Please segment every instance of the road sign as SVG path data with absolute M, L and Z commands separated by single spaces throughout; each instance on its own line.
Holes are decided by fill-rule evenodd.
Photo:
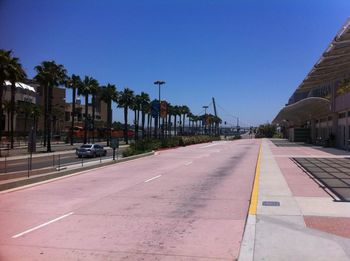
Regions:
M 160 105 L 159 107 L 159 101 L 155 101 L 157 100 L 153 101 L 152 100 L 151 107 L 151 113 L 152 117 L 157 117 L 159 114 Z
M 114 149 L 119 148 L 119 139 L 117 138 L 113 138 L 115 137 L 111 138 L 110 147 Z

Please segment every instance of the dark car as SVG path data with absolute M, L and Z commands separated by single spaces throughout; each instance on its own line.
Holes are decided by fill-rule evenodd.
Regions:
M 88 157 L 95 157 L 106 156 L 107 152 L 103 147 L 103 146 L 96 144 L 85 144 L 78 148 L 76 150 L 76 155 L 80 158 L 85 156 Z

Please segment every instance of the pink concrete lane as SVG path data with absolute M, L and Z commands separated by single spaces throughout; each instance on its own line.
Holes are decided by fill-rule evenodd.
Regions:
M 0 195 L 0 260 L 219 260 L 232 260 L 238 257 L 240 245 L 243 233 L 255 171 L 255 167 L 260 141 L 254 140 L 240 140 L 240 141 L 203 144 L 166 151 L 160 151 L 159 155 L 93 170 L 86 173 L 14 192 Z M 24 234 L 19 234 L 49 222 L 49 224 Z

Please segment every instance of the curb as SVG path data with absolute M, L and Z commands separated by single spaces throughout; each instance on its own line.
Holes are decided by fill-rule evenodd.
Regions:
M 6 190 L 14 189 L 33 184 L 40 185 L 35 183 L 41 183 L 47 181 L 52 181 L 62 178 L 68 178 L 69 176 L 82 174 L 87 172 L 87 171 L 123 162 L 134 160 L 145 157 L 154 155 L 156 153 L 153 151 L 151 152 L 145 153 L 124 158 L 122 158 L 117 161 L 112 160 L 108 162 L 102 163 L 97 164 L 99 165 L 92 165 L 69 170 L 59 171 L 49 173 L 38 176 L 34 176 L 29 178 L 24 178 L 16 181 L 12 181 L 0 185 L 0 191 L 4 191 L 2 192 L 6 194 Z M 12 191 L 7 191 L 10 192 Z
M 254 259 L 255 234 L 256 232 L 256 216 L 258 200 L 259 185 L 260 171 L 260 166 L 262 150 L 262 141 L 260 144 L 257 161 L 256 166 L 252 192 L 251 197 L 248 213 L 245 226 L 238 259 L 240 261 L 253 261 Z

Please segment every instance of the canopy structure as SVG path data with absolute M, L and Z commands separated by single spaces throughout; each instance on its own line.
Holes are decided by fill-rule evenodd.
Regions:
M 28 85 L 21 82 L 16 82 L 15 85 L 17 88 L 20 88 L 34 92 L 36 92 L 34 87 Z M 5 81 L 5 85 L 7 86 L 11 86 L 12 85 L 10 81 Z
M 273 121 L 273 124 L 280 124 L 285 125 L 283 124 L 294 125 L 300 125 L 311 119 L 318 119 L 327 116 L 331 112 L 330 107 L 330 102 L 328 99 L 317 97 L 310 97 L 297 102 L 290 105 L 286 106 L 281 110 Z
M 323 84 L 332 82 L 350 77 L 350 20 L 349 18 L 345 24 L 337 34 L 329 46 L 318 61 L 313 67 L 306 77 L 296 90 L 295 93 L 308 91 Z

